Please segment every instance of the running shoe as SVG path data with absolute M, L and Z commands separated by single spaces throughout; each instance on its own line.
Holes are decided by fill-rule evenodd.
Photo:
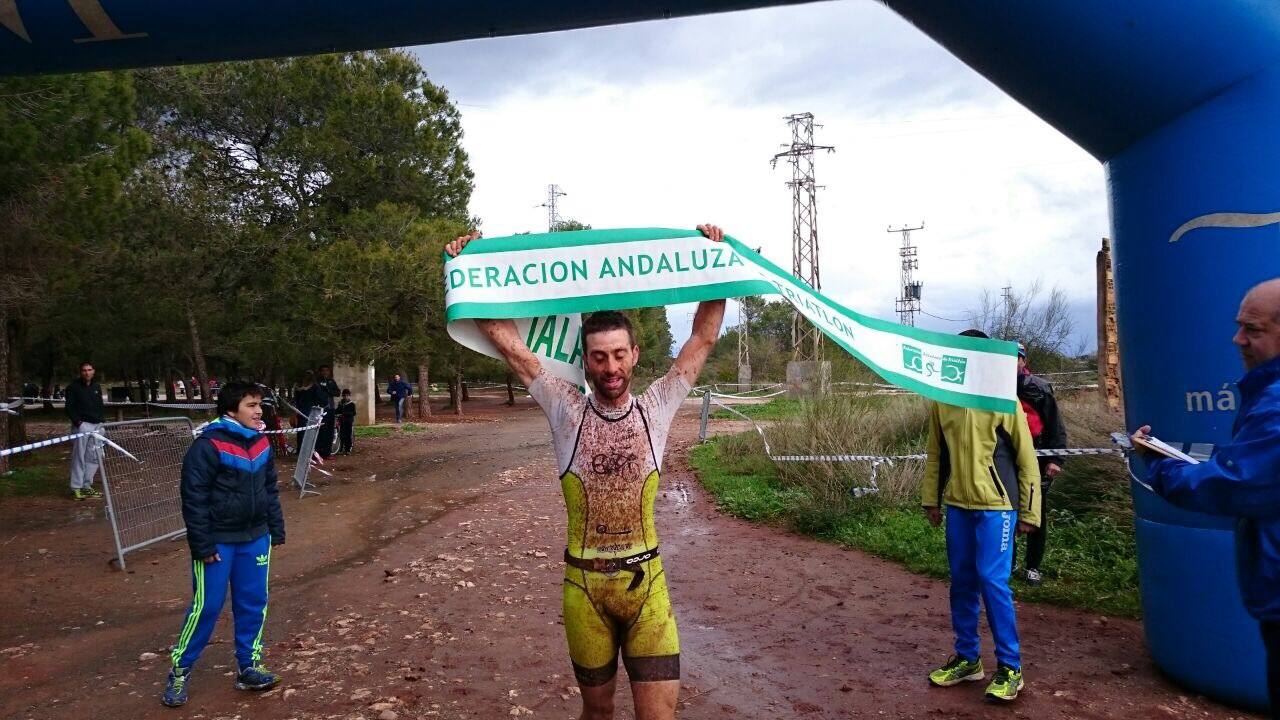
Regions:
M 1000 664 L 995 673 L 992 681 L 986 690 L 986 699 L 1005 702 L 1013 701 L 1018 697 L 1019 691 L 1023 689 L 1024 685 L 1022 673 L 1006 665 Z
M 929 674 L 930 683 L 939 687 L 949 687 L 965 681 L 980 681 L 984 679 L 985 675 L 980 659 L 971 661 L 954 655 L 944 665 Z
M 1041 585 L 1043 578 L 1041 571 L 1037 569 L 1029 569 L 1026 572 L 1025 579 L 1028 585 L 1033 586 L 1037 586 Z
M 260 691 L 272 688 L 280 682 L 280 677 L 260 665 L 254 665 L 240 670 L 235 683 L 235 689 L 242 690 Z
M 78 501 L 82 501 L 89 497 L 87 493 L 81 488 L 77 488 L 72 490 L 72 498 Z
M 190 670 L 182 668 L 172 668 L 169 673 L 166 687 L 161 699 L 162 704 L 169 707 L 179 707 L 185 704 L 188 698 L 187 683 L 190 676 Z
M 93 486 L 90 485 L 83 488 L 86 497 L 91 498 L 102 498 L 102 493 Z

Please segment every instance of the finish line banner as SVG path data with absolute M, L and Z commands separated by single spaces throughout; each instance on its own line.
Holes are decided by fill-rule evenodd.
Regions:
M 444 265 L 447 329 L 456 342 L 483 354 L 502 359 L 472 320 L 478 318 L 513 319 L 527 344 L 553 374 L 583 386 L 580 314 L 601 310 L 619 310 L 754 295 L 780 295 L 827 336 L 890 383 L 937 401 L 977 409 L 1014 413 L 1016 405 L 1016 345 L 1011 342 L 964 337 L 909 327 L 856 313 L 822 295 L 728 235 L 722 244 L 710 241 L 696 231 L 648 228 L 577 231 L 477 239 Z

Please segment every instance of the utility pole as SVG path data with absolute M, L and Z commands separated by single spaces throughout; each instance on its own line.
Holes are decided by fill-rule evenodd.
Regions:
M 568 195 L 555 184 L 548 185 L 547 200 L 536 207 L 543 207 L 547 208 L 548 214 L 548 232 L 555 232 L 557 228 L 561 226 L 563 222 L 558 210 L 558 198 Z
M 887 233 L 901 233 L 901 245 L 899 253 L 901 259 L 900 278 L 900 295 L 895 302 L 895 309 L 899 316 L 900 324 L 911 327 L 915 326 L 915 314 L 921 312 L 921 293 L 922 283 L 913 279 L 913 271 L 919 269 L 917 249 L 911 242 L 911 231 L 924 229 L 924 222 L 917 226 L 911 227 L 904 225 L 898 228 L 888 227 Z
M 1012 324 L 1013 308 L 1013 304 L 1012 287 L 1007 285 L 1002 288 L 1002 299 L 1004 307 L 1004 315 L 1001 332 L 1004 339 L 1011 339 L 1013 332 Z
M 821 289 L 816 204 L 816 191 L 819 187 L 814 180 L 814 150 L 833 152 L 834 146 L 814 145 L 814 116 L 807 112 L 791 115 L 786 118 L 792 132 L 791 144 L 782 146 L 786 149 L 772 157 L 771 166 L 776 168 L 779 158 L 786 158 L 792 167 L 792 178 L 786 185 L 792 189 L 793 201 L 793 275 L 815 289 Z M 792 338 L 793 342 L 793 359 L 797 361 L 815 361 L 821 359 L 821 333 L 797 311 L 793 316 Z

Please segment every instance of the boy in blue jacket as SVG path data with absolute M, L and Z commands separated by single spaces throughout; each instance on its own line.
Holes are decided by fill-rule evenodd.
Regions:
M 277 474 L 267 436 L 260 434 L 263 392 L 257 384 L 231 381 L 220 392 L 217 403 L 219 418 L 205 427 L 184 456 L 181 483 L 182 508 L 192 560 L 194 597 L 172 656 L 172 666 L 161 702 L 174 708 L 187 702 L 187 686 L 193 665 L 211 637 L 230 583 L 238 670 L 235 687 L 241 690 L 265 690 L 277 685 L 281 679 L 261 665 L 263 630 L 267 613 L 269 566 L 272 546 L 285 543 L 284 523 L 277 487 Z

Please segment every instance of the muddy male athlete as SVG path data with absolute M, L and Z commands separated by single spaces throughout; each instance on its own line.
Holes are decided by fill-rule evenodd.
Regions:
M 543 410 L 550 424 L 568 517 L 563 604 L 565 630 L 574 671 L 583 695 L 583 720 L 612 719 L 619 649 L 631 683 L 637 720 L 674 719 L 679 687 L 679 641 L 653 522 L 653 509 L 668 431 L 675 414 L 705 362 L 719 334 L 726 301 L 718 300 L 699 303 L 690 337 L 680 351 L 671 370 L 637 398 L 630 394 L 630 380 L 640 355 L 629 321 L 619 312 L 598 312 L 585 319 L 582 329 L 586 376 L 595 393 L 584 396 L 575 385 L 547 373 L 508 320 L 475 320 Z M 446 251 L 453 257 L 480 234 L 472 233 L 447 244 Z M 714 225 L 697 227 L 709 240 L 722 241 L 724 232 Z

